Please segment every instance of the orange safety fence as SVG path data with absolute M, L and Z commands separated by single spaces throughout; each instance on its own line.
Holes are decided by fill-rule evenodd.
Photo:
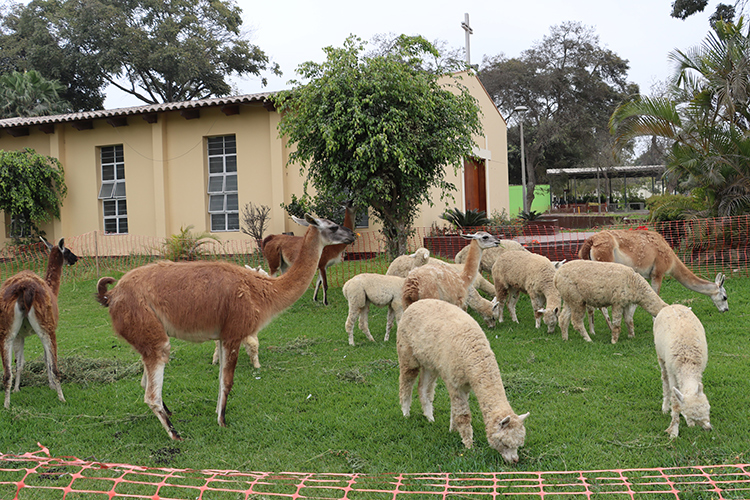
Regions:
M 387 473 L 379 474 L 279 472 L 244 472 L 233 470 L 200 470 L 165 468 L 150 468 L 133 465 L 95 462 L 71 457 L 51 457 L 48 449 L 40 445 L 40 450 L 19 455 L 0 454 L 0 498 L 20 500 L 24 498 L 91 498 L 168 499 L 265 498 L 346 500 L 419 498 L 424 499 L 496 498 L 501 496 L 522 499 L 538 498 L 593 499 L 701 498 L 726 499 L 750 498 L 750 464 L 579 471 L 516 471 L 481 473 Z
M 470 228 L 465 231 L 487 230 L 501 238 L 518 241 L 532 251 L 546 256 L 554 261 L 578 259 L 578 249 L 586 238 L 597 231 L 606 229 L 651 230 L 661 233 L 680 258 L 695 274 L 711 279 L 720 271 L 730 276 L 748 276 L 750 270 L 750 216 L 737 216 L 654 223 L 621 224 L 581 230 L 558 227 L 556 223 L 542 220 L 497 227 Z M 123 272 L 158 259 L 164 249 L 165 239 L 135 235 L 111 235 L 96 231 L 65 238 L 65 245 L 72 249 L 80 258 L 76 266 L 66 269 L 65 277 L 94 278 L 114 272 Z M 351 277 L 362 272 L 384 273 L 390 261 L 386 255 L 384 237 L 378 232 L 359 231 L 356 242 L 346 249 L 344 262 L 328 269 L 328 280 L 331 286 L 340 286 Z M 238 240 L 202 240 L 199 248 L 200 258 L 231 260 L 239 264 L 267 267 L 257 244 L 249 238 Z M 406 240 L 408 253 L 420 247 L 427 247 L 433 256 L 451 260 L 469 241 L 460 237 L 455 230 L 437 230 L 433 228 L 416 228 Z M 26 246 L 8 246 L 0 251 L 0 279 L 4 279 L 22 269 L 30 268 L 42 273 L 46 263 L 46 251 L 40 243 Z

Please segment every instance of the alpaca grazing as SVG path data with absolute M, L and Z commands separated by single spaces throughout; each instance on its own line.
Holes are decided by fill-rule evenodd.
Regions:
M 705 331 L 700 321 L 688 307 L 677 304 L 662 308 L 653 323 L 654 341 L 661 372 L 663 391 L 662 413 L 666 413 L 671 410 L 671 422 L 666 431 L 672 438 L 678 437 L 680 414 L 683 415 L 689 427 L 699 424 L 704 430 L 712 430 L 709 417 L 710 405 L 703 391 L 702 375 L 707 364 L 708 352 Z
M 127 341 L 142 357 L 144 372 L 141 383 L 145 391 L 144 399 L 172 439 L 181 440 L 169 417 L 170 413 L 162 399 L 164 369 L 170 354 L 170 337 L 196 342 L 219 339 L 220 381 L 216 410 L 220 427 L 225 425 L 226 402 L 232 387 L 240 345 L 245 338 L 257 336 L 259 331 L 277 315 L 295 303 L 306 291 L 315 273 L 320 256 L 326 245 L 349 244 L 355 240 L 353 232 L 330 221 L 305 215 L 305 220 L 294 218 L 297 223 L 308 226 L 297 258 L 287 272 L 277 278 L 268 277 L 228 262 L 211 261 L 179 262 L 162 261 L 131 270 L 122 277 L 114 288 L 107 290 L 107 286 L 117 281 L 109 277 L 101 278 L 97 285 L 97 301 L 108 307 L 115 333 Z
M 475 284 L 476 288 L 490 295 L 495 295 L 494 285 L 488 281 L 482 276 L 481 272 L 485 272 L 491 275 L 494 263 L 499 256 L 506 252 L 515 251 L 529 252 L 521 243 L 512 240 L 504 239 L 500 239 L 498 246 L 487 250 L 483 252 L 480 264 L 480 273 L 477 277 Z M 453 261 L 460 264 L 465 263 L 470 247 L 466 246 L 457 253 Z
M 403 287 L 403 298 L 402 302 L 405 309 L 418 300 L 426 298 L 433 298 L 446 301 L 465 309 L 470 286 L 471 288 L 478 274 L 483 250 L 497 246 L 499 240 L 488 232 L 480 231 L 473 234 L 461 235 L 467 239 L 471 239 L 470 250 L 460 274 L 450 267 L 446 265 L 427 264 L 416 268 L 409 272 Z
M 409 417 L 414 383 L 419 376 L 418 393 L 424 415 L 430 422 L 434 422 L 433 405 L 437 377 L 442 378 L 446 385 L 451 401 L 450 431 L 458 431 L 465 446 L 470 449 L 473 444 L 473 432 L 468 397 L 470 391 L 474 391 L 482 413 L 488 441 L 491 447 L 499 452 L 508 463 L 518 462 L 518 448 L 524 444 L 526 431 L 523 423 L 529 414 L 517 415 L 512 409 L 507 399 L 496 358 L 482 329 L 470 315 L 454 305 L 433 299 L 423 299 L 408 307 L 402 316 L 397 333 L 397 348 L 400 372 L 399 381 L 400 403 L 404 416 Z
M 655 292 L 659 293 L 664 275 L 670 275 L 687 288 L 710 297 L 720 312 L 728 311 L 727 293 L 723 286 L 725 277 L 722 273 L 718 273 L 713 283 L 698 277 L 690 271 L 675 253 L 663 237 L 656 232 L 644 230 L 605 230 L 597 233 L 586 239 L 579 250 L 579 258 L 607 262 L 618 262 L 634 269 L 643 277 L 651 280 L 651 285 Z
M 13 381 L 11 346 L 15 357 L 16 368 L 14 392 L 20 390 L 20 380 L 25 361 L 24 356 L 24 346 L 25 338 L 35 333 L 42 343 L 49 384 L 56 391 L 60 401 L 65 401 L 61 387 L 57 359 L 56 329 L 59 315 L 57 300 L 58 298 L 63 264 L 74 265 L 79 258 L 64 245 L 64 239 L 60 239 L 57 246 L 50 245 L 46 240 L 42 239 L 49 251 L 47 270 L 44 280 L 29 270 L 22 271 L 5 281 L 0 288 L 0 343 L 2 347 L 3 383 L 5 390 L 4 406 L 9 409 L 10 403 L 11 386 Z
M 293 235 L 277 234 L 267 236 L 262 242 L 262 252 L 269 265 L 269 274 L 273 277 L 278 271 L 282 274 L 292 265 L 299 254 L 302 243 L 302 237 Z M 313 294 L 313 301 L 317 301 L 318 294 L 321 284 L 323 292 L 323 304 L 328 305 L 327 293 L 328 289 L 327 268 L 343 261 L 343 252 L 350 243 L 342 244 L 330 245 L 326 247 L 320 257 L 318 265 L 318 275 Z M 356 218 L 356 212 L 351 202 L 347 202 L 345 209 L 345 216 L 342 226 L 353 231 Z

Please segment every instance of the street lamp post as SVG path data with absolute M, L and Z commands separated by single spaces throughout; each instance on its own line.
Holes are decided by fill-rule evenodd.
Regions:
M 523 120 L 523 114 L 529 109 L 525 106 L 518 106 L 514 108 L 513 112 L 517 112 L 521 115 L 519 120 L 520 134 L 521 163 L 522 191 L 522 205 L 524 214 L 528 212 L 526 190 L 527 187 L 526 182 L 526 175 L 525 156 L 524 143 Z

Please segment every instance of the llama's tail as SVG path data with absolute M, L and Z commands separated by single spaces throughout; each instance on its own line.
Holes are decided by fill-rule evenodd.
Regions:
M 45 291 L 37 282 L 31 281 L 19 281 L 8 286 L 4 292 L 2 299 L 7 303 L 17 302 L 21 310 L 25 315 L 32 307 L 35 298 L 39 295 L 44 295 Z
M 419 282 L 415 279 L 407 278 L 404 283 L 402 290 L 402 303 L 404 310 L 419 299 L 420 291 Z
M 107 295 L 108 291 L 107 286 L 117 281 L 111 277 L 103 277 L 98 281 L 97 286 L 97 292 L 95 295 L 96 300 L 104 307 L 109 307 L 109 296 Z
M 590 253 L 591 249 L 593 245 L 593 239 L 589 236 L 584 242 L 580 248 L 578 254 L 579 258 L 586 260 L 591 260 Z

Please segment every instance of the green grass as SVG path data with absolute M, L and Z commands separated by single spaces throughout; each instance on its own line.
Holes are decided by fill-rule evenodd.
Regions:
M 172 421 L 185 440 L 173 443 L 142 399 L 140 357 L 112 333 L 108 312 L 92 299 L 96 280 L 65 281 L 60 292 L 59 350 L 66 404 L 47 386 L 38 338 L 30 336 L 26 343 L 27 364 L 20 393 L 12 393 L 10 410 L 0 409 L 0 451 L 13 454 L 36 451 L 40 442 L 55 456 L 70 456 L 97 461 L 201 469 L 366 473 L 403 472 L 480 472 L 518 470 L 583 470 L 747 463 L 750 458 L 750 351 L 747 328 L 750 279 L 736 278 L 727 281 L 731 312 L 720 315 L 708 297 L 691 292 L 672 280 L 666 281 L 661 296 L 668 302 L 688 302 L 706 327 L 709 346 L 709 363 L 703 379 L 711 407 L 712 432 L 680 425 L 680 437 L 671 441 L 665 432 L 670 417 L 661 413 L 661 381 L 652 339 L 650 315 L 639 309 L 636 314 L 636 337 L 610 345 L 608 329 L 599 314 L 594 342 L 586 344 L 572 328 L 569 342 L 535 329 L 528 297 L 521 298 L 518 309 L 521 324 L 506 323 L 485 330 L 496 354 L 510 403 L 517 413 L 529 412 L 526 442 L 517 465 L 506 465 L 499 454 L 488 446 L 480 411 L 472 397 L 475 437 L 474 449 L 464 449 L 457 433 L 448 433 L 449 401 L 443 383 L 439 383 L 435 401 L 435 423 L 426 422 L 415 398 L 410 419 L 403 418 L 398 401 L 398 369 L 394 331 L 389 342 L 384 343 L 385 309 L 372 307 L 370 325 L 377 342 L 371 344 L 355 327 L 355 346 L 349 346 L 344 328 L 347 306 L 339 288 L 330 288 L 330 307 L 311 302 L 311 290 L 259 334 L 261 369 L 255 369 L 243 352 L 237 367 L 234 387 L 227 404 L 227 428 L 217 426 L 215 411 L 219 368 L 210 364 L 214 343 L 195 344 L 174 340 L 164 384 L 164 399 L 173 413 Z

